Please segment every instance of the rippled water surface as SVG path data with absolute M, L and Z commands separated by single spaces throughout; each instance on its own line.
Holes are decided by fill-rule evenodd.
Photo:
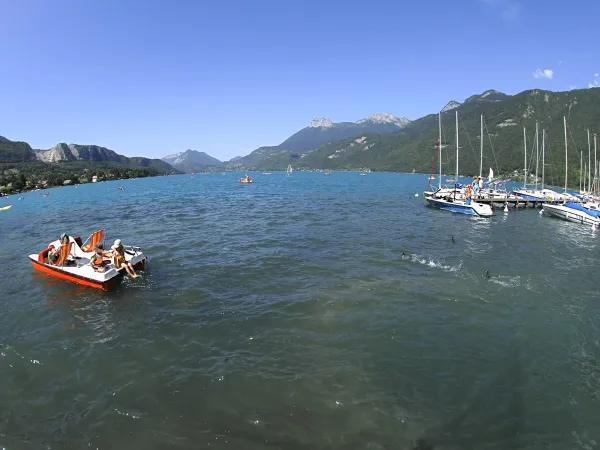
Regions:
M 536 210 L 497 212 L 492 219 L 478 219 L 428 208 L 421 195 L 427 183 L 425 175 L 334 173 L 294 173 L 291 177 L 275 172 L 269 176 L 254 174 L 254 185 L 237 184 L 240 174 L 161 177 L 51 189 L 49 197 L 32 193 L 0 200 L 0 205 L 13 204 L 12 209 L 0 212 L 0 383 L 0 449 L 280 449 L 595 449 L 600 444 L 600 314 L 598 237 L 590 229 L 539 215 Z M 106 229 L 107 243 L 118 237 L 126 244 L 140 245 L 149 256 L 149 270 L 135 280 L 126 279 L 114 292 L 106 293 L 59 281 L 34 272 L 27 258 L 64 232 L 86 238 L 99 227 Z

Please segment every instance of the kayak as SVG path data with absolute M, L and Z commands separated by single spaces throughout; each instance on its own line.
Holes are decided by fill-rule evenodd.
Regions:
M 9 205 L 7 206 L 1 207 L 0 210 L 1 211 L 10 209 L 12 206 L 13 205 Z

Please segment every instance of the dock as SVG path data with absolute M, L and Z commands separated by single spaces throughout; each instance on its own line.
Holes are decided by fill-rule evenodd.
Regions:
M 504 199 L 479 199 L 473 198 L 473 201 L 483 204 L 489 204 L 491 207 L 494 204 L 500 204 L 504 205 L 507 204 L 511 206 L 518 207 L 528 207 L 535 208 L 540 207 L 547 203 L 550 204 L 561 204 L 565 201 L 560 201 L 547 199 L 541 200 L 535 200 L 523 198 L 516 198 L 512 198 Z M 579 203 L 579 201 L 572 201 L 575 203 Z

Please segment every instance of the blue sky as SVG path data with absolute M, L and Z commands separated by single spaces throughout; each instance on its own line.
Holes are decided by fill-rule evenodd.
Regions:
M 439 110 L 451 99 L 461 100 L 491 88 L 512 94 L 534 87 L 562 91 L 598 83 L 600 64 L 597 34 L 600 6 L 598 1 L 581 1 L 570 4 L 556 0 L 493 0 L 347 1 L 179 0 L 171 2 L 156 0 L 0 0 L 0 135 L 29 142 L 34 148 L 49 148 L 59 142 L 103 145 L 127 156 L 159 157 L 189 148 L 204 151 L 222 160 L 245 154 L 262 145 L 276 145 L 317 117 L 330 117 L 334 122 L 358 120 L 375 112 L 388 112 L 413 119 Z

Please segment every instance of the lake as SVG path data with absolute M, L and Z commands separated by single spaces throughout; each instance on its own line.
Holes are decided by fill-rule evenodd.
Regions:
M 598 234 L 586 227 L 538 215 L 538 210 L 496 211 L 491 220 L 454 214 L 427 207 L 422 195 L 428 175 L 387 173 L 295 173 L 274 172 L 270 176 L 252 172 L 253 184 L 236 183 L 241 174 L 184 175 L 108 182 L 49 189 L 49 198 L 34 192 L 0 199 L 0 207 L 12 203 L 12 209 L 0 212 L 0 289 L 2 301 L 0 352 L 0 448 L 16 449 L 415 449 L 597 449 L 600 430 L 600 302 L 597 273 L 600 261 Z M 104 228 L 107 246 L 116 238 L 141 247 L 149 258 L 149 269 L 135 280 L 125 279 L 115 291 L 107 293 L 57 280 L 33 271 L 27 255 L 39 252 L 63 232 L 85 239 L 98 228 Z

